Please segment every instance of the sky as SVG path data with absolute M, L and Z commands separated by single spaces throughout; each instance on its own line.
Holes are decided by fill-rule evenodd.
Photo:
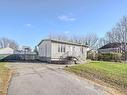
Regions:
M 47 38 L 47 36 L 51 34 L 55 35 L 59 34 L 63 35 L 67 35 L 84 36 L 90 33 L 94 33 L 98 35 L 99 37 L 103 37 L 104 36 L 106 32 L 110 31 L 112 28 L 122 17 L 127 15 L 127 0 L 0 0 L 0 37 L 4 37 L 12 39 L 16 41 L 21 45 L 25 45 L 33 47 L 38 44 L 41 40 Z

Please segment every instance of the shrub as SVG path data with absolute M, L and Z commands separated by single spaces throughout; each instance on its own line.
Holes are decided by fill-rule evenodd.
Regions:
M 121 61 L 122 54 L 120 53 L 106 53 L 104 54 L 98 54 L 98 60 L 101 61 L 113 61 L 117 62 Z
M 113 53 L 112 59 L 116 62 L 121 61 L 122 54 L 120 53 Z
M 95 60 L 99 59 L 97 57 L 97 53 L 95 52 L 88 52 L 87 55 L 87 59 Z

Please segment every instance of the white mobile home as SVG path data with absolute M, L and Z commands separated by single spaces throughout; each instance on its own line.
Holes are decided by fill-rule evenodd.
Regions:
M 79 59 L 84 58 L 82 59 L 86 60 L 87 52 L 87 46 L 85 45 L 80 44 L 71 42 L 61 41 L 57 40 L 45 39 L 46 40 L 42 40 L 38 45 L 38 55 L 40 60 L 50 62 L 50 63 L 56 61 L 60 61 L 64 59 L 75 58 L 78 60 Z

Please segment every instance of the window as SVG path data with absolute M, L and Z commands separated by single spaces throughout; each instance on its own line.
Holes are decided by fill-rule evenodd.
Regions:
M 59 44 L 58 47 L 58 52 L 60 52 L 61 48 Z
M 63 52 L 66 52 L 66 46 L 64 44 Z
M 66 52 L 66 46 L 64 45 L 58 45 L 58 52 Z
M 75 46 L 73 46 L 73 52 L 75 52 Z
M 61 44 L 61 53 L 63 50 L 63 46 Z
M 65 45 L 62 45 L 62 52 L 65 52 L 66 50 Z
M 84 53 L 84 50 L 82 46 L 81 49 L 81 53 Z

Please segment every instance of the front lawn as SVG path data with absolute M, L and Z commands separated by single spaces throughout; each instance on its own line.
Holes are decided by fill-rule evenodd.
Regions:
M 10 74 L 10 69 L 7 68 L 5 63 L 1 63 L 0 61 L 0 95 L 6 95 L 7 86 L 8 82 L 7 84 Z
M 71 66 L 64 69 L 71 72 L 72 72 L 80 76 L 91 80 L 96 81 L 96 82 L 101 80 L 101 82 L 106 83 L 109 87 L 109 85 L 117 89 L 118 89 L 123 92 L 127 94 L 127 64 L 120 63 L 106 62 L 92 61 L 92 62 L 85 64 L 80 64 L 75 66 Z

